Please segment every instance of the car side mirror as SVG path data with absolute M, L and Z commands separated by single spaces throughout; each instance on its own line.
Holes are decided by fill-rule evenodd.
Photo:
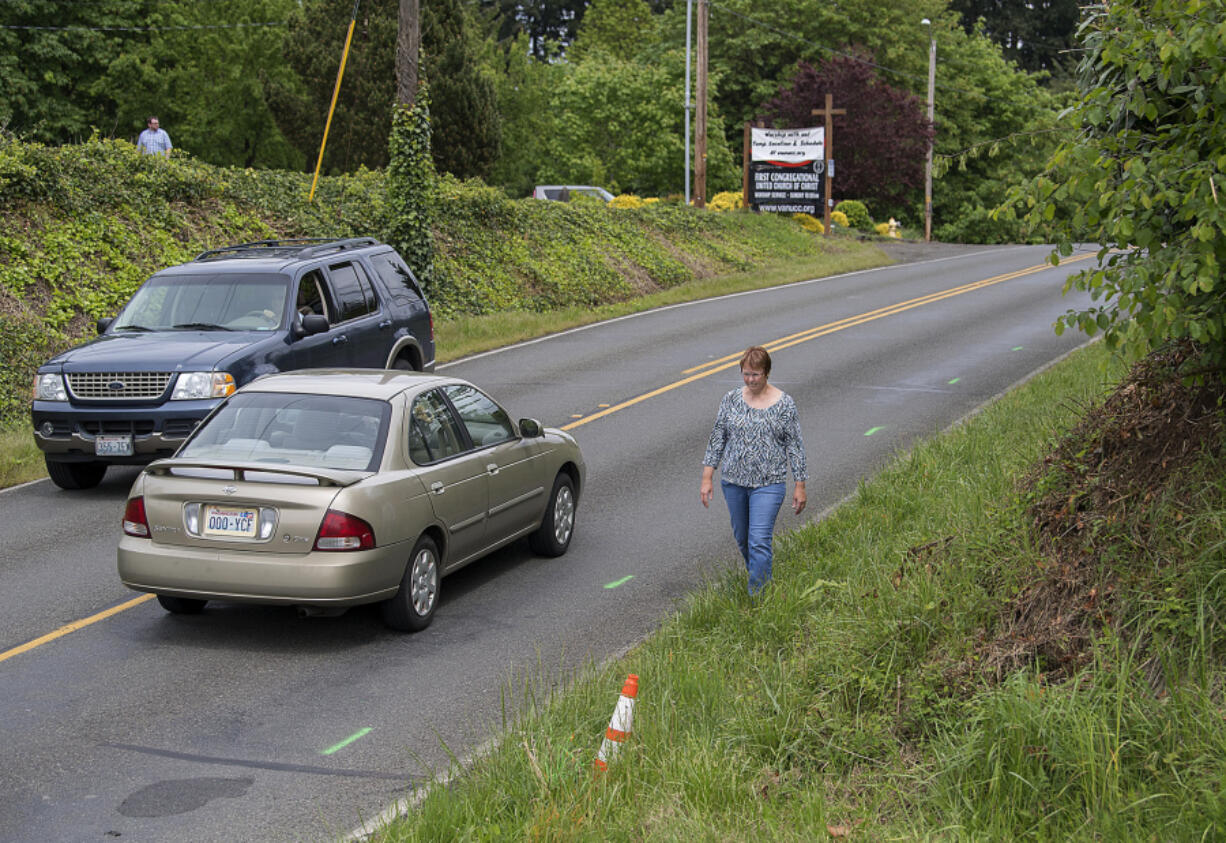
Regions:
M 544 435 L 544 431 L 539 421 L 529 418 L 524 418 L 519 420 L 519 430 L 521 435 L 525 438 L 537 438 Z
M 103 318 L 99 318 L 96 323 L 96 330 L 99 335 L 103 334 L 115 319 L 111 317 L 105 317 Z
M 321 314 L 308 314 L 303 317 L 301 322 L 302 330 L 302 335 L 308 336 L 325 332 L 329 330 L 329 323 L 327 317 Z

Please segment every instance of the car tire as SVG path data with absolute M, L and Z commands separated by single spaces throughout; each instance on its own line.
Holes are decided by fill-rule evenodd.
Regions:
M 423 629 L 430 624 L 439 600 L 441 580 L 441 560 L 436 543 L 429 536 L 422 536 L 415 545 L 397 593 L 382 604 L 383 619 L 389 627 L 402 631 L 416 632 Z
M 533 551 L 540 555 L 550 557 L 558 557 L 566 553 L 573 535 L 576 510 L 576 499 L 573 482 L 568 474 L 562 472 L 557 475 L 545 513 L 539 528 L 529 536 L 529 544 Z
M 69 490 L 78 490 L 96 487 L 102 481 L 107 469 L 107 464 L 99 462 L 61 462 L 45 459 L 45 463 L 48 474 L 53 483 L 62 489 Z
M 163 609 L 172 614 L 193 615 L 201 613 L 208 601 L 203 599 L 185 598 L 158 594 L 157 599 Z
M 421 371 L 419 367 L 415 366 L 413 362 L 409 357 L 403 356 L 399 356 L 394 361 L 392 367 L 393 369 L 403 371 Z

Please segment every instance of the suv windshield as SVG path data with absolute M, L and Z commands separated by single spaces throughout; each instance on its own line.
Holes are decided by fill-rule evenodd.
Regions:
M 289 278 L 278 274 L 243 275 L 229 274 L 197 274 L 153 277 L 141 287 L 112 326 L 113 331 L 170 330 L 245 330 L 272 331 L 281 324 L 285 310 L 289 284 Z
M 391 407 L 386 401 L 355 397 L 252 392 L 237 394 L 213 414 L 176 455 L 181 458 L 293 465 L 337 469 L 374 470 L 380 459 Z

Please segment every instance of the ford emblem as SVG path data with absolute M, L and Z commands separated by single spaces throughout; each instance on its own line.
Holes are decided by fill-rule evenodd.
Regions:
M 237 492 L 237 487 L 232 485 L 229 485 L 222 487 L 221 491 L 227 495 L 231 495 Z
M 113 380 L 106 385 L 108 389 L 113 392 L 119 392 L 125 390 L 126 384 L 120 380 Z

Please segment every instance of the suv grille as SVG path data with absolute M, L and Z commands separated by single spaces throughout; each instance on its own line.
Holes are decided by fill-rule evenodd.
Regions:
M 88 399 L 151 399 L 161 397 L 174 373 L 164 372 L 90 372 L 88 373 L 68 373 L 67 378 L 68 388 L 75 397 Z

